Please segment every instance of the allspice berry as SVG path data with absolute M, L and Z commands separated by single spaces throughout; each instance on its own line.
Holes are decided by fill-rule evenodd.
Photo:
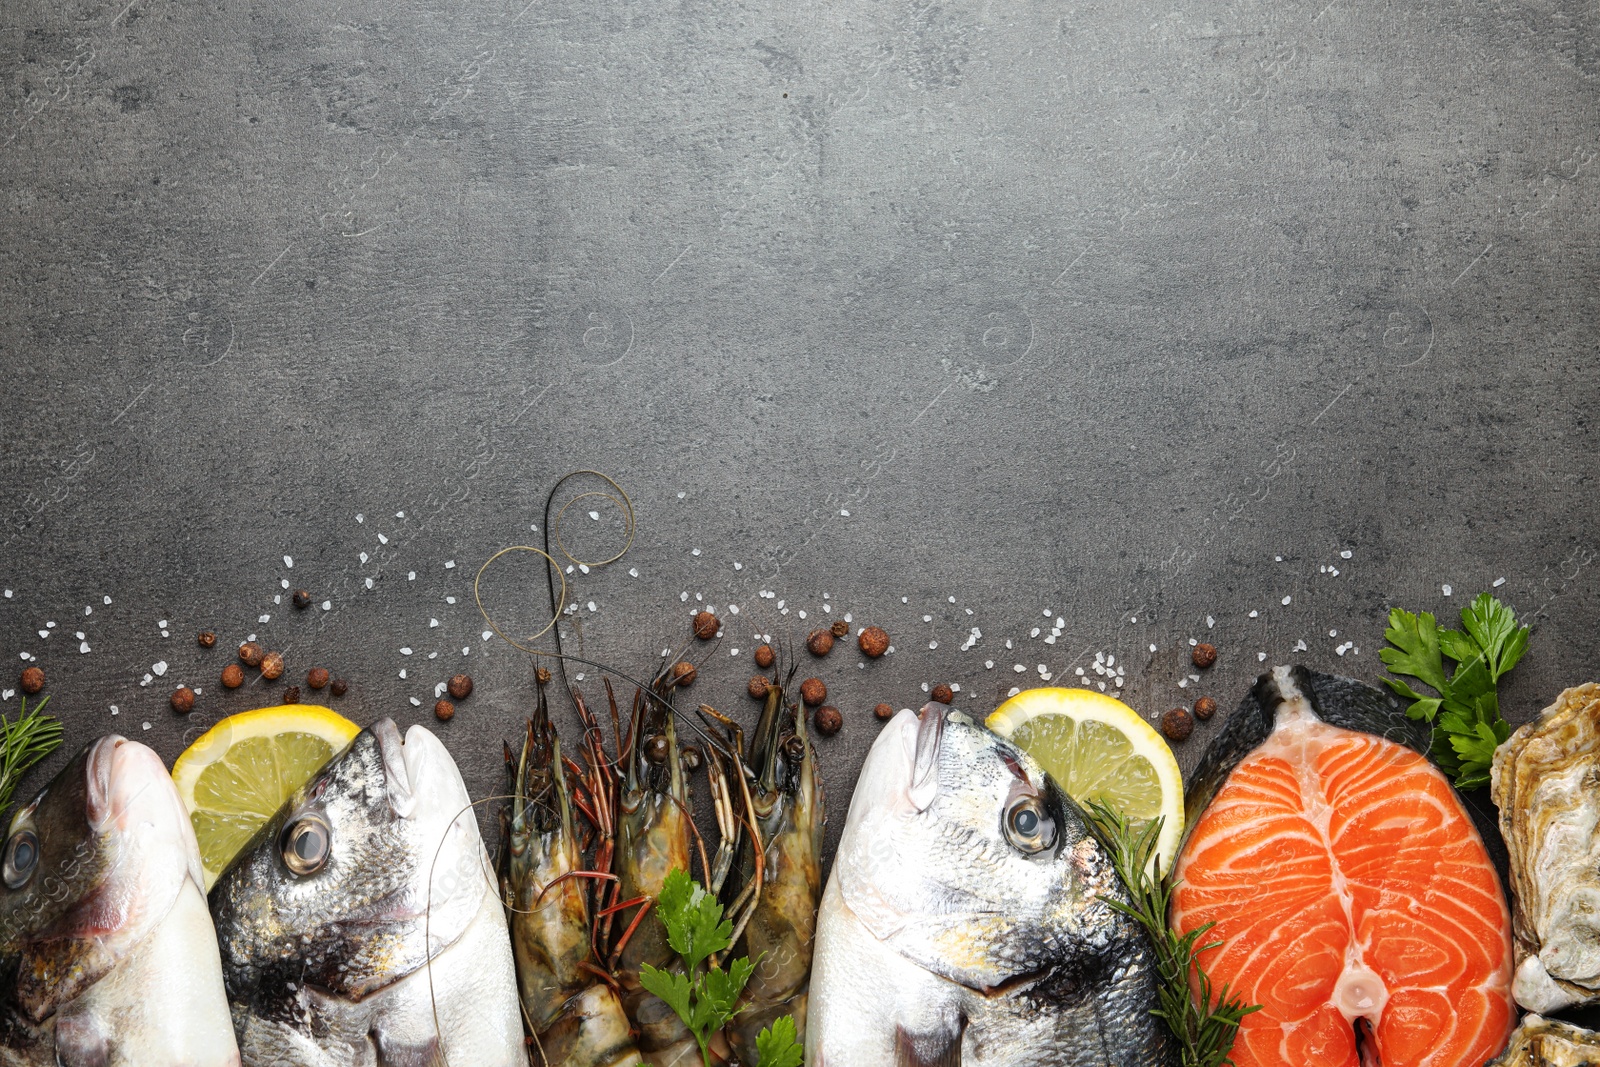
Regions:
M 811 654 L 819 657 L 827 655 L 832 649 L 834 642 L 834 637 L 831 630 L 818 629 L 811 632 L 807 637 L 806 646 Z
M 1192 733 L 1194 726 L 1193 716 L 1186 708 L 1176 707 L 1166 712 L 1163 716 L 1161 722 L 1161 728 L 1164 735 L 1171 740 L 1181 742 L 1187 739 Z
M 260 644 L 250 640 L 239 647 L 238 656 L 241 662 L 250 667 L 259 667 L 262 663 L 264 656 L 264 650 Z
M 890 641 L 889 636 L 881 627 L 873 626 L 867 626 L 858 635 L 858 645 L 862 653 L 870 658 L 877 658 L 883 655 L 888 649 Z
M 686 661 L 680 661 L 671 668 L 671 680 L 676 686 L 685 687 L 692 685 L 697 676 L 697 671 L 693 664 Z
M 874 712 L 877 718 L 886 721 L 894 716 L 895 710 L 891 704 L 885 703 L 878 703 L 874 708 Z
M 325 668 L 319 667 L 313 667 L 307 673 L 307 685 L 313 690 L 320 690 L 327 686 L 330 679 L 329 671 Z
M 930 694 L 931 699 L 935 702 L 948 705 L 954 702 L 954 693 L 952 687 L 947 684 L 941 683 L 932 687 Z
M 842 714 L 837 707 L 830 705 L 824 705 L 817 708 L 814 714 L 814 725 L 818 732 L 825 736 L 831 736 L 837 733 L 842 726 Z
M 1215 700 L 1208 696 L 1197 698 L 1194 707 L 1194 715 L 1201 720 L 1209 720 L 1215 712 L 1217 706 Z
M 312 601 L 311 593 L 307 590 L 301 589 L 294 592 L 292 598 L 292 602 L 294 607 L 299 610 L 303 610 L 309 607 Z
M 20 687 L 23 692 L 30 695 L 39 693 L 45 685 L 45 672 L 37 666 L 30 666 L 22 671 L 20 678 Z
M 849 631 L 849 624 L 842 619 L 837 619 L 831 624 L 830 631 L 835 638 L 848 636 Z
M 203 631 L 198 634 L 197 640 L 200 647 L 205 648 L 211 648 L 215 645 L 217 638 L 215 633 L 210 631 Z
M 348 682 L 342 678 L 335 678 L 330 684 L 330 692 L 333 697 L 341 697 L 345 695 L 348 690 Z
M 195 695 L 193 690 L 185 686 L 180 686 L 170 694 L 169 703 L 174 711 L 181 714 L 188 714 L 193 711 L 195 703 Z
M 439 721 L 449 721 L 455 713 L 456 709 L 454 703 L 447 699 L 439 699 L 434 706 L 434 714 Z
M 262 676 L 269 680 L 275 680 L 281 677 L 286 666 L 282 654 L 274 651 L 265 654 L 260 661 L 260 668 Z
M 447 683 L 447 689 L 451 697 L 457 700 L 463 700 L 470 696 L 473 691 L 473 682 L 470 676 L 464 673 L 460 673 L 452 676 Z
M 751 677 L 747 686 L 747 692 L 752 698 L 760 700 L 766 697 L 771 684 L 766 676 L 757 674 Z
M 1193 664 L 1198 668 L 1205 669 L 1213 665 L 1217 659 L 1218 651 L 1215 646 L 1207 643 L 1200 643 L 1193 647 L 1191 657 Z
M 298 704 L 301 699 L 301 691 L 299 685 L 290 685 L 285 688 L 283 696 L 282 703 L 287 704 Z
M 695 637 L 701 640 L 708 640 L 715 637 L 720 627 L 720 622 L 715 614 L 709 611 L 700 611 L 695 616 L 693 622 L 693 632 Z
M 549 684 L 552 678 L 552 673 L 547 667 L 540 667 L 536 668 L 535 675 L 537 683 L 542 686 Z
M 221 671 L 221 682 L 227 689 L 235 689 L 242 685 L 245 676 L 243 670 L 238 663 L 230 663 Z
M 812 677 L 804 680 L 800 686 L 800 693 L 805 704 L 811 706 L 822 705 L 827 697 L 827 686 L 818 678 Z
M 681 765 L 687 773 L 697 772 L 704 765 L 704 756 L 698 747 L 691 745 L 681 747 L 680 754 Z
M 770 668 L 775 661 L 775 652 L 769 644 L 761 644 L 754 652 L 754 660 L 758 667 L 764 670 Z

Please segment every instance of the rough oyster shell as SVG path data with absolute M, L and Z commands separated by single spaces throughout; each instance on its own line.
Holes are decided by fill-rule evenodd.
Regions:
M 1503 1054 L 1485 1067 L 1600 1067 L 1600 1034 L 1563 1022 L 1545 1019 L 1536 1014 L 1528 1014 L 1513 1034 L 1507 1049 Z
M 1510 860 L 1516 969 L 1512 993 L 1521 1005 L 1535 1012 L 1551 1012 L 1575 1004 L 1600 1001 L 1600 817 L 1600 685 L 1591 683 L 1565 690 L 1538 720 L 1522 726 L 1496 751 L 1491 773 L 1492 793 Z

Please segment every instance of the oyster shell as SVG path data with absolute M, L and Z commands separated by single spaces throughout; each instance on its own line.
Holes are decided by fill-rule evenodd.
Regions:
M 1551 1012 L 1576 1004 L 1600 1001 L 1600 817 L 1600 685 L 1591 683 L 1565 690 L 1540 718 L 1519 728 L 1496 751 L 1491 772 L 1491 786 L 1509 856 L 1516 969 L 1512 990 L 1517 1002 L 1533 1012 Z
M 1547 1020 L 1536 1014 L 1528 1014 L 1512 1035 L 1507 1050 L 1485 1067 L 1600 1067 L 1600 1035 L 1577 1026 L 1555 1020 Z

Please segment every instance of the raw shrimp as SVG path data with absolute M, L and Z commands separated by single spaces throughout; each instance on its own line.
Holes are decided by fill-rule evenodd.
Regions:
M 598 875 L 583 868 L 582 851 L 575 831 L 572 799 L 558 739 L 550 723 L 544 691 L 541 686 L 534 716 L 529 722 L 520 758 L 514 761 L 507 749 L 513 784 L 502 873 L 503 898 L 508 910 L 521 1005 L 535 1041 L 534 1067 L 632 1067 L 640 1060 L 622 1004 L 593 959 L 587 882 Z

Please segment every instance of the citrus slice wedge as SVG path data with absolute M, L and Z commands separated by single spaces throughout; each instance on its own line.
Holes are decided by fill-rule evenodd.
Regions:
M 1033 756 L 1072 798 L 1082 803 L 1097 799 L 1131 820 L 1163 819 L 1156 850 L 1163 871 L 1170 870 L 1184 831 L 1183 786 L 1181 772 L 1172 751 L 1157 731 L 1129 706 L 1108 696 L 1087 689 L 1050 687 L 1025 690 L 1005 701 L 988 718 L 985 725 Z
M 293 792 L 308 781 L 334 755 L 344 749 L 359 732 L 357 725 L 325 707 L 293 704 L 246 711 L 221 720 L 179 756 L 171 773 L 195 829 L 208 889 L 224 869 Z

